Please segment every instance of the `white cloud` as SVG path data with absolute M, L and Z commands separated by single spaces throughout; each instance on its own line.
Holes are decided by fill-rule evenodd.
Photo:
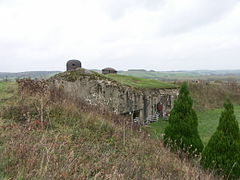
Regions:
M 130 1 L 124 0 L 45 0 L 38 1 L 23 0 L 0 0 L 0 20 L 1 24 L 0 35 L 0 71 L 50 70 L 65 70 L 65 62 L 69 59 L 74 58 L 82 60 L 83 66 L 89 68 L 102 68 L 106 66 L 112 66 L 118 69 L 139 68 L 143 68 L 160 70 L 181 69 L 218 69 L 235 68 L 240 65 L 238 58 L 240 54 L 238 50 L 240 45 L 240 5 L 239 0 L 220 0 L 216 1 L 198 0 L 134 0 Z
M 159 10 L 159 8 L 164 7 L 165 3 L 166 0 L 130 0 L 132 1 L 126 0 L 121 0 L 117 1 L 107 0 L 109 1 L 105 1 L 105 9 L 107 13 L 110 13 L 110 15 L 113 19 L 117 19 L 122 18 L 125 14 L 133 12 L 140 9 L 141 10 Z
M 237 5 L 238 0 L 227 0 L 229 1 L 221 0 L 216 1 L 202 0 L 171 0 L 163 10 L 159 12 L 161 18 L 159 26 L 161 34 L 173 34 L 184 33 L 193 30 L 194 28 L 198 28 L 205 25 L 219 21 Z

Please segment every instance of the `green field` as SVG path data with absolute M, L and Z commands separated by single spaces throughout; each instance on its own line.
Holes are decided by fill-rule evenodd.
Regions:
M 143 88 L 150 89 L 167 88 L 176 88 L 176 85 L 169 83 L 162 82 L 157 80 L 149 79 L 140 78 L 131 76 L 121 75 L 114 74 L 110 74 L 105 76 L 116 81 L 122 84 L 134 87 L 135 88 Z
M 15 95 L 17 90 L 17 86 L 16 82 L 4 82 L 0 81 L 0 106 L 8 100 L 10 99 Z
M 204 144 L 205 145 L 206 145 L 212 135 L 215 131 L 218 125 L 219 120 L 221 113 L 224 110 L 222 109 L 213 109 L 215 110 L 210 110 L 199 112 L 197 112 L 198 117 L 198 121 L 199 125 L 198 127 L 200 136 Z M 168 124 L 168 121 L 161 120 L 159 121 L 148 125 L 148 129 L 152 137 L 157 138 L 162 138 L 162 134 L 164 133 L 164 130 Z M 240 106 L 235 106 L 235 114 L 240 126 Z
M 143 77 L 145 78 L 162 79 L 192 79 L 200 77 L 200 75 L 188 72 L 163 72 L 165 71 L 160 72 L 154 71 L 156 72 L 144 71 L 123 71 L 118 74 L 132 76 L 143 78 Z
M 137 77 L 144 78 L 156 79 L 166 81 L 177 81 L 196 80 L 215 81 L 224 81 L 228 82 L 229 81 L 240 82 L 239 70 L 235 70 L 231 71 L 229 70 L 223 71 L 225 70 L 215 71 L 207 70 L 203 71 L 199 70 L 193 71 L 145 71 L 141 70 L 137 71 L 133 71 L 120 71 L 119 74 Z

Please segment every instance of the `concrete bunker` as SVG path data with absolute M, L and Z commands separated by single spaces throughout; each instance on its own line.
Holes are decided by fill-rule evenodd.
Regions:
M 67 67 L 67 71 L 70 71 L 75 70 L 79 68 L 81 68 L 81 62 L 78 60 L 72 59 L 74 60 L 69 60 L 66 65 Z
M 117 70 L 116 70 L 113 68 L 107 67 L 109 68 L 106 68 L 102 69 L 102 74 L 117 74 Z
M 54 84 L 58 87 L 64 87 L 63 90 L 66 94 L 75 98 L 83 99 L 93 105 L 101 106 L 101 107 L 116 114 L 131 116 L 132 120 L 140 124 L 145 124 L 156 121 L 161 117 L 168 117 L 171 110 L 173 106 L 174 102 L 178 95 L 178 87 L 171 85 L 167 87 L 151 88 L 138 88 L 133 86 L 125 85 L 120 82 L 113 80 L 112 82 L 111 78 L 99 75 L 98 73 L 94 72 L 88 73 L 91 72 L 82 68 L 78 72 L 79 79 L 77 76 L 73 81 L 71 77 L 72 75 L 71 71 L 68 73 L 63 73 L 58 75 L 54 80 Z M 156 83 L 160 83 L 157 80 Z

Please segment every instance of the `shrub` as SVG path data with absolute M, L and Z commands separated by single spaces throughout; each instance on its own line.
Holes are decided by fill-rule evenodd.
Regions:
M 240 177 L 240 136 L 239 127 L 238 123 L 234 114 L 234 109 L 232 104 L 229 99 L 224 104 L 224 110 L 221 115 L 219 122 L 218 128 L 209 141 L 207 145 L 202 154 L 202 157 L 200 163 L 204 168 L 208 168 L 215 171 L 215 173 L 219 174 L 231 179 L 236 179 Z
M 164 141 L 164 143 L 168 145 L 174 150 L 181 150 L 184 152 L 189 153 L 190 156 L 193 155 L 199 154 L 202 150 L 203 149 L 203 145 L 198 133 L 198 121 L 197 116 L 195 112 L 192 107 L 193 103 L 191 97 L 190 97 L 187 83 L 184 83 L 180 89 L 180 93 L 178 98 L 175 102 L 174 108 L 172 110 L 170 114 L 169 123 L 165 130 Z

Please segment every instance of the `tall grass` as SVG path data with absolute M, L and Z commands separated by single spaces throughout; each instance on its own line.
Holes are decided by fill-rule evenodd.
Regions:
M 178 155 L 171 153 L 168 149 L 164 148 L 162 142 L 151 138 L 139 127 L 133 127 L 128 118 L 117 116 L 88 105 L 81 101 L 74 101 L 68 98 L 44 99 L 45 103 L 43 114 L 43 122 L 40 121 L 40 100 L 36 97 L 25 96 L 25 98 L 15 99 L 14 107 L 18 110 L 15 116 L 10 116 L 13 110 L 11 105 L 7 105 L 1 114 L 4 119 L 0 119 L 0 178 L 7 179 L 214 179 L 211 175 L 194 166 L 191 162 L 179 159 Z M 12 118 L 17 116 L 19 118 Z
M 228 98 L 236 105 L 240 105 L 240 84 L 234 83 L 205 83 L 195 84 L 191 83 L 190 82 L 189 87 L 194 103 L 194 105 L 195 109 L 200 110 L 205 110 L 218 108 L 222 108 L 225 99 Z

